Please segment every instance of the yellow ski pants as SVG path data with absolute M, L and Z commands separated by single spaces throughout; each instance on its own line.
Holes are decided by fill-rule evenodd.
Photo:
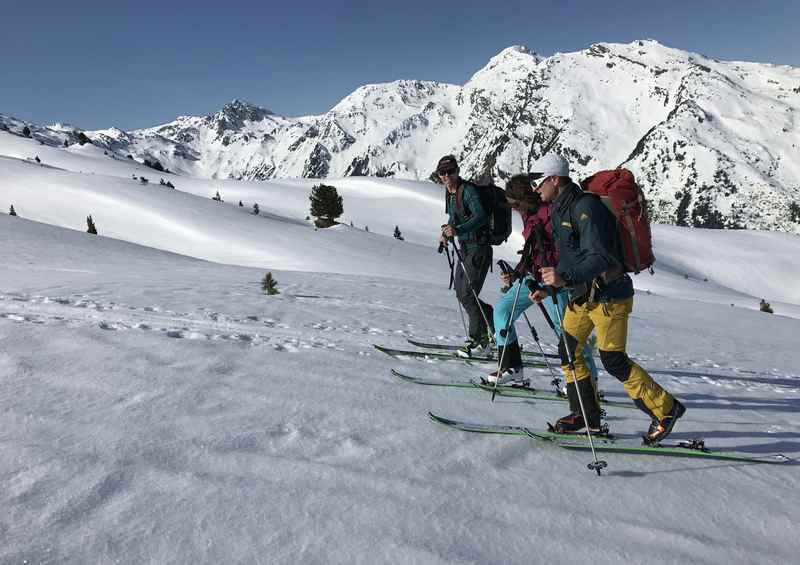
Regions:
M 583 355 L 583 346 L 594 328 L 601 360 L 606 370 L 622 382 L 627 393 L 637 406 L 653 418 L 660 420 L 672 409 L 674 397 L 665 390 L 641 367 L 629 359 L 625 351 L 627 338 L 628 319 L 633 307 L 633 298 L 617 302 L 576 305 L 567 308 L 564 313 L 563 326 L 566 333 L 566 340 L 574 361 L 575 373 L 578 380 L 588 378 L 591 374 Z M 567 382 L 572 382 L 574 378 L 567 362 L 566 353 L 562 348 L 562 368 Z

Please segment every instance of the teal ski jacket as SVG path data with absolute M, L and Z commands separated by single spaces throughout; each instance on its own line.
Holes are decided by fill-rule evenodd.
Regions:
M 482 244 L 480 237 L 482 229 L 489 224 L 489 217 L 480 200 L 479 190 L 473 185 L 460 179 L 460 183 L 456 193 L 452 194 L 448 193 L 448 204 L 447 208 L 449 217 L 448 223 L 453 226 L 460 243 L 464 245 L 472 246 Z

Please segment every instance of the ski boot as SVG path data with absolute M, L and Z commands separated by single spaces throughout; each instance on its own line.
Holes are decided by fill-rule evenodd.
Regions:
M 458 349 L 457 348 L 456 354 L 460 357 L 469 359 L 478 356 L 491 356 L 491 347 L 489 341 L 480 341 L 472 339 L 466 343 Z
M 643 438 L 645 445 L 653 445 L 658 443 L 670 434 L 677 420 L 684 414 L 686 410 L 685 406 L 676 399 L 674 399 L 672 409 L 668 412 L 662 420 L 653 420 L 649 428 L 647 433 Z
M 589 431 L 595 434 L 608 435 L 608 427 L 601 424 L 602 412 L 599 407 L 591 378 L 579 380 L 577 386 L 575 382 L 568 382 L 566 391 L 570 407 L 570 414 L 559 419 L 555 425 L 548 424 L 549 428 L 556 433 L 576 433 L 587 427 L 581 408 L 581 399 L 589 425 Z M 580 393 L 580 401 L 578 396 Z

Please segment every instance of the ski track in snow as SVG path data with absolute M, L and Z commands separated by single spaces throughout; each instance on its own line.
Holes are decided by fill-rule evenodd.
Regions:
M 0 294 L 0 319 L 37 324 L 60 323 L 72 326 L 95 326 L 108 331 L 124 331 L 135 330 L 159 333 L 166 337 L 181 339 L 240 342 L 255 346 L 268 345 L 280 351 L 295 352 L 305 349 L 323 349 L 344 351 L 340 339 L 334 338 L 336 333 L 381 337 L 393 336 L 408 337 L 414 336 L 410 331 L 375 327 L 368 324 L 341 324 L 329 319 L 319 322 L 304 323 L 300 328 L 294 329 L 289 325 L 268 317 L 257 315 L 234 316 L 200 307 L 196 312 L 178 312 L 157 306 L 137 306 L 113 302 L 101 302 L 84 295 L 73 295 L 69 297 L 15 294 Z
M 96 327 L 106 331 L 131 331 L 154 332 L 168 338 L 239 343 L 251 346 L 268 346 L 282 352 L 296 353 L 302 350 L 315 349 L 343 351 L 350 336 L 366 336 L 368 341 L 380 338 L 393 340 L 416 337 L 410 329 L 386 329 L 364 324 L 342 324 L 332 319 L 304 323 L 298 328 L 268 317 L 257 315 L 236 316 L 200 307 L 194 312 L 179 312 L 158 306 L 137 306 L 124 303 L 98 301 L 87 295 L 49 296 L 8 293 L 0 295 L 0 318 L 16 323 L 47 324 L 62 324 L 72 327 Z M 791 395 L 800 398 L 800 375 L 779 373 L 775 371 L 757 371 L 722 365 L 710 359 L 695 362 L 657 356 L 633 355 L 636 359 L 658 379 L 668 375 L 674 382 L 696 389 L 700 383 L 732 392 L 744 391 L 758 395 L 769 394 Z M 458 343 L 458 336 L 437 336 L 428 340 Z M 522 342 L 525 350 L 533 350 L 535 345 Z M 654 362 L 666 363 L 669 368 L 659 368 Z M 537 369 L 538 374 L 545 375 L 547 369 Z M 430 359 L 416 359 L 430 365 Z M 748 402 L 743 402 L 738 406 L 746 409 Z M 379 301 L 372 306 L 384 308 Z M 604 379 L 614 379 L 605 373 Z

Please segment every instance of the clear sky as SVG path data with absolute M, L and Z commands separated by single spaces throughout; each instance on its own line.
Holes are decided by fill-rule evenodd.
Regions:
M 500 50 L 515 44 L 523 44 L 542 55 L 581 50 L 596 42 L 626 42 L 649 37 L 669 46 L 718 58 L 800 66 L 799 42 L 800 0 L 748 2 L 738 0 L 594 1 L 563 0 L 551 1 L 451 0 L 343 1 L 145 0 L 0 0 L 0 112 L 39 123 L 68 122 L 89 130 L 113 126 L 132 130 L 171 121 L 178 115 L 207 115 L 237 97 L 289 116 L 323 113 L 360 85 L 402 79 L 423 79 L 462 84 Z

